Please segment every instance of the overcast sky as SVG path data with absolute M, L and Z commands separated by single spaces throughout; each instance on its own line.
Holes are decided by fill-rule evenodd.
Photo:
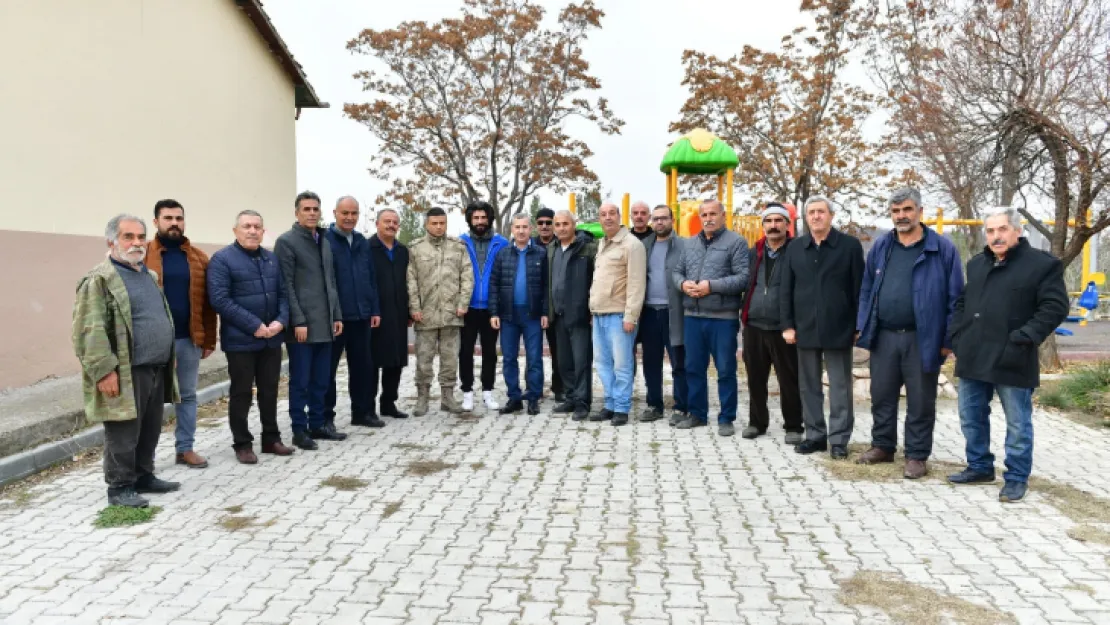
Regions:
M 588 163 L 617 200 L 624 192 L 653 204 L 664 201 L 665 184 L 657 167 L 674 136 L 666 131 L 687 96 L 682 81 L 681 54 L 687 47 L 727 56 L 739 51 L 744 44 L 773 49 L 790 29 L 802 23 L 797 0 L 689 0 L 679 3 L 651 0 L 595 0 L 605 14 L 600 31 L 595 31 L 585 47 L 585 56 L 602 85 L 601 94 L 608 98 L 615 114 L 626 122 L 621 134 L 609 137 L 592 131 L 581 134 L 596 154 Z M 364 28 L 388 29 L 408 20 L 434 21 L 459 12 L 460 0 L 407 0 L 398 2 L 377 0 L 264 0 L 264 6 L 320 97 L 332 105 L 331 109 L 305 110 L 297 124 L 298 187 L 315 190 L 328 202 L 347 193 L 370 205 L 385 186 L 367 174 L 368 159 L 377 147 L 369 132 L 342 114 L 343 103 L 367 101 L 353 73 L 371 66 L 371 58 L 349 54 L 344 45 Z M 554 208 L 566 206 L 566 197 L 540 192 L 541 201 Z M 552 18 L 566 2 L 556 0 L 538 0 Z

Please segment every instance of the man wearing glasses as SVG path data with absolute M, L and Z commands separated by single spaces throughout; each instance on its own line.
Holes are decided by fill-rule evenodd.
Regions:
M 551 358 L 552 378 L 551 389 L 555 402 L 560 403 L 566 401 L 564 384 L 559 369 L 559 362 L 557 352 L 557 336 L 555 332 L 554 324 L 549 324 L 545 330 L 545 335 Z M 533 244 L 545 249 L 556 240 L 553 227 L 555 211 L 546 207 L 540 209 L 536 215 L 536 227 L 537 235 L 531 238 Z M 551 252 L 548 256 L 550 261 Z
M 640 319 L 640 334 L 643 346 L 643 364 L 647 395 L 647 407 L 640 417 L 641 422 L 650 422 L 662 418 L 664 410 L 663 395 L 663 355 L 665 350 L 672 366 L 674 409 L 670 422 L 674 426 L 687 417 L 686 397 L 687 391 L 684 361 L 682 292 L 667 278 L 673 274 L 683 254 L 683 241 L 674 233 L 671 209 L 666 205 L 658 205 L 651 212 L 652 235 L 643 240 L 647 261 L 647 279 L 644 305 Z

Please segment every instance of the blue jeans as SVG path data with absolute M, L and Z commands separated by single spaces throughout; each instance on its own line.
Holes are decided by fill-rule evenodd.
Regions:
M 197 401 L 196 397 L 198 378 L 202 349 L 194 344 L 190 338 L 175 339 L 176 371 L 181 403 L 174 405 L 176 423 L 175 432 L 175 446 L 177 454 L 193 450 L 194 440 L 197 423 Z
M 529 401 L 538 400 L 542 393 L 544 379 L 542 355 L 543 343 L 543 330 L 540 319 L 527 319 L 527 309 L 516 309 L 512 320 L 502 318 L 500 338 L 503 361 L 503 375 L 506 386 L 509 401 L 518 401 L 522 399 L 518 361 L 520 342 L 523 335 L 526 357 L 526 392 L 523 399 Z
M 959 408 L 961 427 L 966 440 L 966 454 L 969 469 L 981 474 L 993 474 L 995 457 L 990 451 L 990 403 L 993 395 L 997 393 L 1005 415 L 1007 426 L 1005 441 L 1006 454 L 1004 480 L 1023 483 L 1027 482 L 1032 469 L 1033 449 L 1032 399 L 1033 389 L 999 385 L 964 378 L 959 379 Z
M 731 423 L 735 421 L 737 409 L 737 337 L 739 330 L 739 319 L 722 319 L 685 316 L 684 321 L 684 338 L 686 357 L 685 367 L 688 387 L 687 403 L 690 415 L 700 423 L 708 422 L 708 366 L 711 355 L 717 372 L 717 386 L 721 408 L 718 418 L 718 424 Z
M 633 385 L 633 352 L 636 332 L 625 332 L 623 328 L 623 314 L 619 313 L 593 315 L 593 340 L 595 351 L 594 364 L 602 383 L 605 395 L 604 408 L 613 412 L 627 414 L 631 409 Z
M 331 343 L 305 343 L 289 342 L 287 346 L 289 361 L 289 402 L 292 430 L 297 433 L 318 429 L 325 425 L 325 398 L 330 385 Z
M 653 308 L 645 306 L 641 314 L 639 335 L 642 346 L 642 356 L 647 397 L 646 402 L 649 407 L 663 409 L 663 362 L 664 350 L 667 354 L 672 367 L 674 411 L 686 413 L 687 385 L 683 345 L 672 346 L 670 338 L 670 329 L 669 312 L 667 308 Z

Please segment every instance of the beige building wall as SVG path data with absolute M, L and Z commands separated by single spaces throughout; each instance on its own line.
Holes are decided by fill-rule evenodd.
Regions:
M 102 230 L 110 215 L 133 212 L 150 222 L 154 201 L 171 196 L 186 205 L 188 237 L 210 249 L 232 242 L 233 215 L 247 207 L 263 213 L 268 227 L 268 244 L 293 221 L 292 200 L 296 193 L 294 85 L 248 18 L 229 0 L 0 0 L 0 230 L 0 293 L 0 390 L 77 371 L 68 341 L 75 279 L 103 258 Z

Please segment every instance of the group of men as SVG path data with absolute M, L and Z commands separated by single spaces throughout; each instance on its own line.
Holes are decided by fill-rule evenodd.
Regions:
M 230 379 L 229 423 L 238 462 L 258 463 L 247 418 L 257 389 L 263 453 L 283 456 L 347 438 L 335 426 L 337 364 L 346 353 L 352 426 L 383 427 L 381 416 L 407 418 L 397 405 L 400 377 L 408 359 L 407 328 L 415 334 L 415 417 L 428 414 L 435 356 L 439 357 L 440 410 L 455 413 L 474 409 L 474 349 L 480 342 L 482 399 L 490 411 L 537 414 L 544 387 L 543 346 L 545 332 L 552 362 L 553 412 L 620 426 L 630 421 L 638 342 L 647 395 L 641 423 L 664 418 L 663 355 L 670 359 L 674 402 L 669 424 L 681 430 L 707 426 L 709 365 L 713 361 L 719 399 L 718 434 L 732 437 L 738 406 L 737 352 L 740 329 L 751 406 L 743 438 L 757 438 L 769 430 L 768 379 L 775 368 L 787 443 L 802 455 L 828 450 L 833 458 L 845 458 L 853 426 L 853 346 L 871 351 L 872 446 L 857 462 L 893 462 L 900 390 L 906 391 L 905 477 L 924 477 L 931 452 L 939 370 L 948 355 L 955 353 L 968 468 L 948 478 L 957 483 L 994 481 L 994 459 L 989 450 L 989 403 L 997 391 L 1008 421 L 1004 502 L 1023 497 L 1032 459 L 1031 395 L 1039 381 L 1037 347 L 1065 317 L 1068 303 L 1059 261 L 1028 246 L 1016 210 L 998 209 L 985 214 L 986 249 L 967 264 L 967 286 L 955 246 L 923 224 L 920 193 L 904 188 L 890 198 L 894 229 L 878 238 L 865 259 L 860 241 L 833 227 L 833 202 L 812 196 L 803 207 L 807 234 L 792 239 L 791 212 L 774 202 L 761 212 L 764 235 L 750 248 L 743 237 L 726 228 L 722 203 L 709 199 L 698 208 L 702 231 L 689 239 L 677 236 L 669 206 L 633 205 L 631 229 L 622 225 L 618 206 L 606 202 L 599 209 L 600 240 L 577 228 L 573 212 L 541 209 L 534 220 L 523 212 L 510 218 L 510 240 L 493 232 L 494 210 L 482 201 L 466 206 L 467 234 L 448 237 L 446 210 L 425 211 L 425 236 L 407 246 L 398 241 L 399 215 L 388 208 L 376 213 L 377 233 L 367 238 L 357 231 L 360 207 L 351 196 L 337 200 L 331 227 L 321 227 L 321 198 L 307 191 L 295 199 L 295 225 L 279 237 L 272 252 L 261 246 L 265 228 L 260 214 L 246 209 L 235 216 L 235 242 L 208 257 L 185 237 L 185 210 L 173 199 L 154 206 L 155 237 L 148 241 L 145 221 L 133 215 L 116 215 L 106 227 L 109 256 L 79 283 L 74 312 L 73 343 L 83 370 L 87 419 L 105 424 L 104 466 L 110 504 L 148 506 L 143 494 L 175 491 L 180 484 L 156 478 L 153 465 L 165 401 L 175 406 L 177 463 L 198 469 L 208 464 L 193 448 L 199 362 L 214 352 L 217 325 Z M 283 443 L 276 416 L 283 344 L 287 350 L 292 447 Z M 507 401 L 502 407 L 493 394 L 499 337 Z M 605 392 L 599 410 L 593 411 L 594 370 Z M 826 423 L 822 369 L 828 373 L 829 415 Z M 525 352 L 524 389 L 518 362 L 521 341 Z

